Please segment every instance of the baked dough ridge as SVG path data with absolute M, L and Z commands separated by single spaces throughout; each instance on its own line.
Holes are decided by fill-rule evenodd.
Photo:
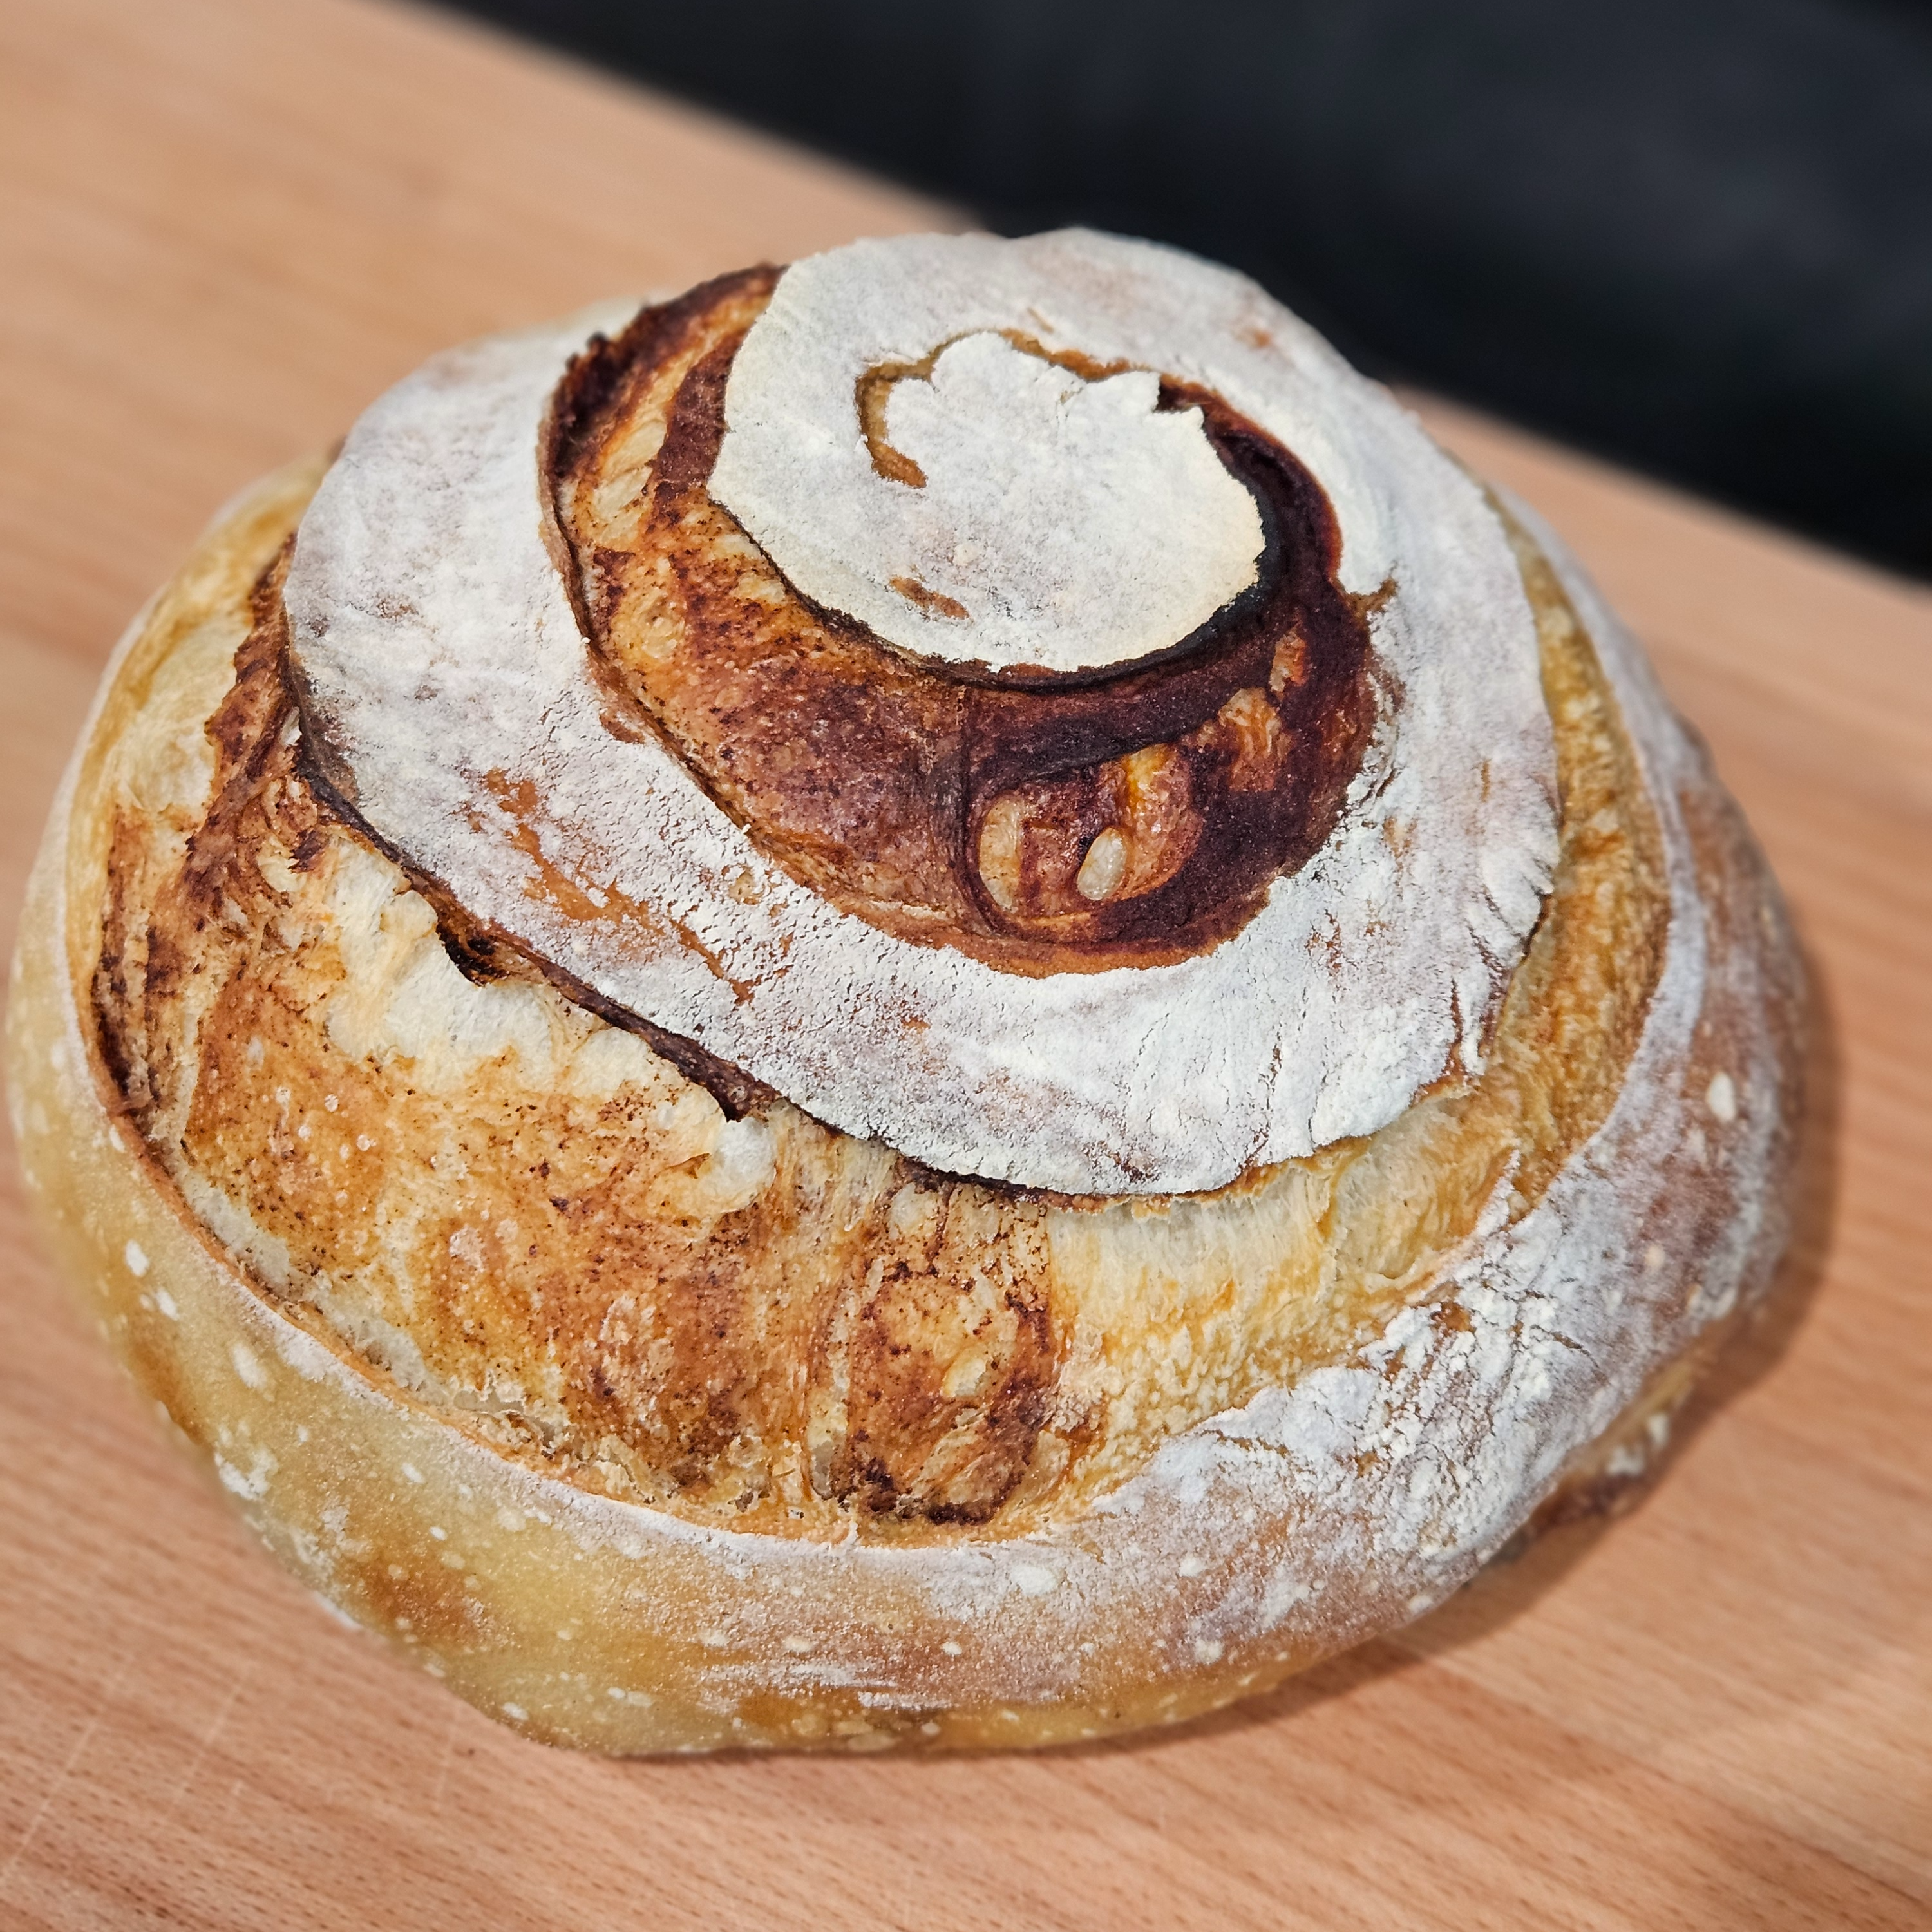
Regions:
M 108 877 L 130 796 L 185 854 L 196 814 L 193 771 L 136 758 L 145 797 L 128 793 L 124 745 L 210 715 L 208 663 L 232 664 L 250 628 L 250 593 L 314 485 L 315 468 L 276 479 L 226 520 L 123 644 L 50 825 L 24 920 L 8 1028 L 15 1130 L 50 1238 L 123 1356 L 286 1562 L 335 1606 L 393 1637 L 485 1709 L 550 1739 L 615 1751 L 798 1743 L 995 1745 L 1060 1741 L 1190 1714 L 1241 1695 L 1439 1600 L 1502 1546 L 1573 1462 L 1761 1293 L 1785 1236 L 1780 1193 L 1798 1111 L 1798 976 L 1775 891 L 1702 753 L 1667 710 L 1636 652 L 1547 532 L 1537 532 L 1546 638 L 1574 610 L 1609 681 L 1654 830 L 1664 916 L 1654 981 L 1630 1038 L 1612 1041 L 1601 1106 L 1526 1134 L 1544 1170 L 1513 1148 L 1466 1221 L 1420 1256 L 1416 1278 L 1363 1282 L 1272 1353 L 1237 1321 L 1220 1332 L 1220 1356 L 1260 1380 L 1243 1391 L 1202 1375 L 1170 1429 L 1158 1376 L 1090 1381 L 1110 1420 L 1075 1423 L 1057 1468 L 1024 1469 L 984 1512 L 910 1510 L 862 1480 L 822 1497 L 804 1456 L 802 1516 L 770 1526 L 703 1480 L 652 1496 L 636 1474 L 492 1439 L 483 1416 L 414 1390 L 354 1332 L 239 1257 L 260 1231 L 231 1221 L 227 1243 L 183 1193 L 196 1168 L 136 1126 L 157 1096 L 116 1080 L 104 1055 L 94 1000 Z M 1375 1162 L 1354 1146 L 1248 1179 L 1210 1198 L 1102 1208 L 952 1183 L 1034 1227 L 1050 1220 L 1046 1327 L 1018 1321 L 1060 1381 L 1106 1354 L 1093 1318 L 1119 1315 L 1066 1292 L 1087 1237 L 1089 1273 L 1130 1298 L 1163 1270 L 1119 1270 L 1141 1225 L 1161 1238 L 1203 1216 L 1244 1216 L 1287 1174 L 1339 1214 Z M 1167 1304 L 1148 1318 L 1175 1355 L 1217 1339 L 1166 1257 Z M 693 1186 L 742 1186 L 744 1159 L 706 1174 L 728 1124 L 713 1103 L 685 1164 Z M 1582 1006 L 1531 1018 L 1558 1071 L 1588 1033 Z M 1479 1105 L 1481 1083 L 1428 1096 L 1387 1133 L 1418 1132 L 1438 1111 Z M 701 1111 L 701 1090 L 660 1063 L 652 1104 Z M 874 1182 L 890 1208 L 944 1191 L 911 1171 Z M 336 824 L 323 835 L 350 867 L 386 862 Z M 1532 1108 L 1562 1108 L 1568 1082 L 1540 1089 Z M 574 1048 L 613 1031 L 579 1014 Z M 1630 961 L 1606 956 L 1600 979 L 1627 982 Z M 234 902 L 252 944 L 276 936 Z M 785 1132 L 828 1133 L 799 1115 Z
M 1543 908 L 1558 852 L 1558 775 L 1534 618 L 1503 529 L 1480 490 L 1391 399 L 1244 278 L 1154 246 L 1072 232 L 1010 243 L 935 236 L 860 244 L 791 266 L 732 360 L 727 405 L 791 292 L 816 287 L 836 314 L 848 280 L 889 268 L 892 307 L 847 346 L 858 376 L 881 347 L 1052 308 L 1058 335 L 1092 355 L 1173 370 L 1279 442 L 1317 484 L 1340 535 L 1333 581 L 1361 605 L 1384 704 L 1334 828 L 1306 863 L 1275 874 L 1254 916 L 1215 943 L 1167 962 L 1094 971 L 1012 972 L 962 946 L 919 944 L 840 908 L 789 873 L 657 731 L 614 729 L 610 682 L 584 637 L 547 494 L 531 473 L 565 372 L 592 333 L 581 318 L 439 356 L 364 412 L 306 513 L 284 592 L 308 749 L 370 829 L 476 918 L 563 968 L 614 1006 L 689 1041 L 850 1136 L 878 1139 L 939 1170 L 1069 1192 L 1153 1196 L 1203 1190 L 1388 1124 L 1452 1067 L 1472 1073 Z M 862 449 L 851 381 L 838 380 L 818 429 L 829 460 Z M 728 424 L 705 494 L 714 506 L 738 432 Z M 1016 830 L 988 814 L 976 858 L 990 890 L 986 832 Z

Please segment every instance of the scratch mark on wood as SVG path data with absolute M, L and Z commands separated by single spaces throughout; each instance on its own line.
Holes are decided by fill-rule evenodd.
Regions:
M 252 1663 L 239 1675 L 221 1703 L 195 1751 L 185 1773 L 170 1801 L 168 1808 L 170 1817 L 176 1812 L 193 1786 L 214 1742 L 226 1724 L 240 1697 L 256 1674 L 259 1666 Z
M 432 1811 L 440 1814 L 442 1810 L 449 1770 L 453 1757 L 455 1735 L 464 1709 L 462 1705 L 452 1701 L 438 1768 L 431 1805 Z
M 0 1897 L 7 1894 L 16 1871 L 58 1796 L 68 1782 L 103 1721 L 131 1669 L 132 1657 L 124 1660 L 94 1712 L 83 1726 L 60 1768 L 44 1794 L 20 1840 L 0 1872 Z

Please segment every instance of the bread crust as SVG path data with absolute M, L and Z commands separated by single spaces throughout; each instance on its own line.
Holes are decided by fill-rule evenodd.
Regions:
M 482 1708 L 547 1740 L 616 1752 L 781 1745 L 1009 1747 L 1086 1738 L 1210 1709 L 1422 1611 L 1467 1580 L 1573 1471 L 1600 1474 L 1608 1451 L 1680 1397 L 1688 1375 L 1765 1288 L 1785 1237 L 1782 1191 L 1798 1117 L 1802 984 L 1776 890 L 1700 748 L 1667 709 L 1638 652 L 1551 536 L 1517 509 L 1526 574 L 1549 572 L 1548 621 L 1574 612 L 1602 667 L 1654 839 L 1660 938 L 1633 1037 L 1610 1052 L 1603 1107 L 1542 1137 L 1546 1172 L 1516 1156 L 1393 1294 L 1352 1300 L 1340 1333 L 1244 1388 L 1206 1381 L 1198 1412 L 1171 1430 L 1121 1417 L 1030 1496 L 1022 1472 L 979 1521 L 862 1508 L 857 1484 L 829 1512 L 741 1528 L 703 1496 L 599 1492 L 578 1466 L 560 1476 L 420 1394 L 224 1246 L 130 1117 L 140 1108 L 104 1051 L 94 986 L 124 773 L 112 762 L 170 704 L 188 719 L 213 713 L 259 613 L 250 601 L 320 473 L 315 464 L 274 478 L 223 519 L 118 652 L 49 825 L 23 920 L 8 1017 L 10 1095 L 31 1191 L 62 1266 L 130 1368 L 284 1562 L 332 1605 L 401 1645 Z M 1154 1276 L 1124 1280 L 1106 1209 L 1057 1207 L 1095 1248 L 1088 1274 L 1128 1302 Z M 1109 1316 L 1097 1302 L 1048 1311 L 1055 1378 Z M 1206 1202 L 1157 1209 L 1148 1226 L 1171 1242 L 1202 1218 L 1251 1212 L 1246 1184 Z M 1596 964 L 1612 980 L 1634 962 L 1612 954 Z M 1526 1024 L 1561 1032 L 1562 1007 Z M 1166 1339 L 1208 1331 L 1177 1316 Z
M 1333 580 L 1340 537 L 1320 488 L 1281 445 L 1205 390 L 1165 384 L 1162 410 L 1193 412 L 1270 505 L 1263 580 L 1152 664 L 1068 680 L 936 669 L 806 602 L 710 496 L 733 358 L 778 280 L 766 269 L 724 278 L 638 319 L 575 359 L 560 392 L 547 458 L 586 634 L 633 730 L 663 731 L 716 800 L 819 897 L 901 936 L 1034 975 L 1173 963 L 1232 936 L 1256 914 L 1276 878 L 1304 866 L 1333 832 L 1374 726 L 1376 696 L 1362 606 Z M 1136 865 L 1110 896 L 1090 899 L 1075 884 L 1083 855 L 1103 826 L 1142 821 Z M 980 862 L 1005 826 L 1008 865 L 989 890 Z
M 808 446 L 849 469 L 860 450 L 854 388 L 880 356 L 987 316 L 1024 320 L 1046 302 L 1060 336 L 1146 377 L 1177 364 L 1300 464 L 1340 535 L 1327 574 L 1367 626 L 1378 704 L 1376 726 L 1334 830 L 1308 863 L 1279 872 L 1244 923 L 1237 878 L 1232 932 L 1182 919 L 1195 950 L 1157 965 L 1022 972 L 964 944 L 920 944 L 839 907 L 791 872 L 799 841 L 724 808 L 670 730 L 627 729 L 571 596 L 571 561 L 530 472 L 581 325 L 490 339 L 440 356 L 365 411 L 306 514 L 284 592 L 307 748 L 370 832 L 472 918 L 569 973 L 610 1006 L 694 1044 L 833 1127 L 954 1174 L 1108 1198 L 1206 1191 L 1388 1125 L 1443 1077 L 1473 1072 L 1540 917 L 1559 850 L 1558 772 L 1534 616 L 1503 528 L 1480 490 L 1390 399 L 1243 278 L 1154 246 L 1072 232 L 1016 242 L 937 236 L 859 244 L 789 268 L 731 361 L 726 406 L 754 364 L 754 393 L 784 407 L 784 342 L 830 331 L 838 352 L 808 381 Z M 1179 716 L 1131 736 L 1124 871 L 1095 889 L 1150 902 L 1189 873 L 1181 776 L 1196 765 Z M 967 859 L 988 895 L 1051 920 L 1058 884 L 1027 828 L 1084 815 L 1078 769 L 1044 799 L 998 784 Z M 722 509 L 726 472 L 761 477 L 794 510 L 817 487 L 796 443 L 733 460 L 740 431 L 728 422 L 702 501 Z M 837 718 L 809 704 L 782 722 L 778 753 L 811 763 Z M 1001 554 L 1029 542 L 1029 503 L 1020 492 L 985 535 Z M 1057 590 L 1078 603 L 1082 554 L 1045 529 L 1038 548 L 1070 566 Z M 892 312 L 854 320 L 850 298 L 871 287 Z M 1247 686 L 1249 723 L 1265 734 L 1264 686 Z M 1066 689 L 1003 693 L 1057 711 Z M 917 496 L 866 465 L 857 484 Z M 1290 772 L 1328 763 L 1296 748 Z M 673 436 L 662 457 L 696 454 Z

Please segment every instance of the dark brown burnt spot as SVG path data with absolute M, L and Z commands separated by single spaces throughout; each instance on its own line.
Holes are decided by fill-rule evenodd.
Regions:
M 145 829 L 123 814 L 117 818 L 109 844 L 101 948 L 92 976 L 92 999 L 102 1055 L 114 1084 L 137 1119 L 145 1116 L 154 1105 L 155 1094 L 147 1062 L 147 1031 L 142 1022 L 150 943 L 150 928 L 140 888 L 148 847 Z
M 655 312 L 590 355 L 567 380 L 550 460 L 561 535 L 574 556 L 578 596 L 619 730 L 655 728 L 714 798 L 791 874 L 838 905 L 904 938 L 967 951 L 1007 970 L 1035 974 L 1172 962 L 1227 939 L 1258 910 L 1274 880 L 1304 865 L 1330 832 L 1370 738 L 1377 701 L 1365 609 L 1336 582 L 1340 541 L 1330 506 L 1304 465 L 1211 392 L 1164 380 L 1160 407 L 1198 410 L 1213 447 L 1258 505 L 1266 540 L 1257 584 L 1172 647 L 1125 668 L 1073 676 L 932 664 L 885 644 L 864 626 L 801 597 L 709 494 L 732 358 L 776 278 L 764 270 Z M 642 517 L 618 542 L 599 503 L 601 465 L 644 410 L 666 421 Z M 868 370 L 854 392 L 855 413 L 879 472 L 911 488 L 925 478 L 886 438 L 886 402 L 896 382 L 928 376 L 944 344 L 921 360 Z M 1096 380 L 1124 369 L 1002 331 L 1022 352 Z M 954 603 L 908 578 L 893 586 L 920 608 L 964 616 Z
M 593 448 L 615 412 L 634 399 L 639 385 L 655 370 L 688 352 L 692 345 L 716 340 L 722 318 L 735 316 L 739 333 L 764 308 L 782 271 L 777 266 L 764 265 L 723 275 L 699 284 L 671 302 L 644 308 L 614 339 L 597 334 L 573 360 L 553 401 L 546 436 L 544 461 L 553 471 L 572 470 Z

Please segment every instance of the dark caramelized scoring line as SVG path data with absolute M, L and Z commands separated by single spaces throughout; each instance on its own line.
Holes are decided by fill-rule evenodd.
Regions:
M 587 350 L 560 391 L 549 458 L 560 532 L 618 730 L 657 733 L 714 798 L 788 873 L 837 906 L 904 938 L 964 950 L 1005 970 L 1034 974 L 1172 962 L 1227 939 L 1258 911 L 1274 878 L 1299 868 L 1330 834 L 1373 724 L 1375 688 L 1364 614 L 1335 581 L 1340 537 L 1324 494 L 1289 452 L 1208 390 L 1164 380 L 1160 407 L 1198 410 L 1216 452 L 1258 502 L 1266 538 L 1256 584 L 1171 650 L 1127 667 L 1070 676 L 935 664 L 886 645 L 862 625 L 803 598 L 709 493 L 732 358 L 774 284 L 768 270 L 715 283 Z M 945 344 L 918 364 L 882 365 L 862 378 L 855 402 L 882 475 L 908 460 L 884 440 L 885 399 L 895 382 L 929 374 Z M 1095 380 L 1123 370 L 1000 331 L 1024 352 Z M 908 577 L 893 587 L 935 615 L 952 615 L 928 587 Z

